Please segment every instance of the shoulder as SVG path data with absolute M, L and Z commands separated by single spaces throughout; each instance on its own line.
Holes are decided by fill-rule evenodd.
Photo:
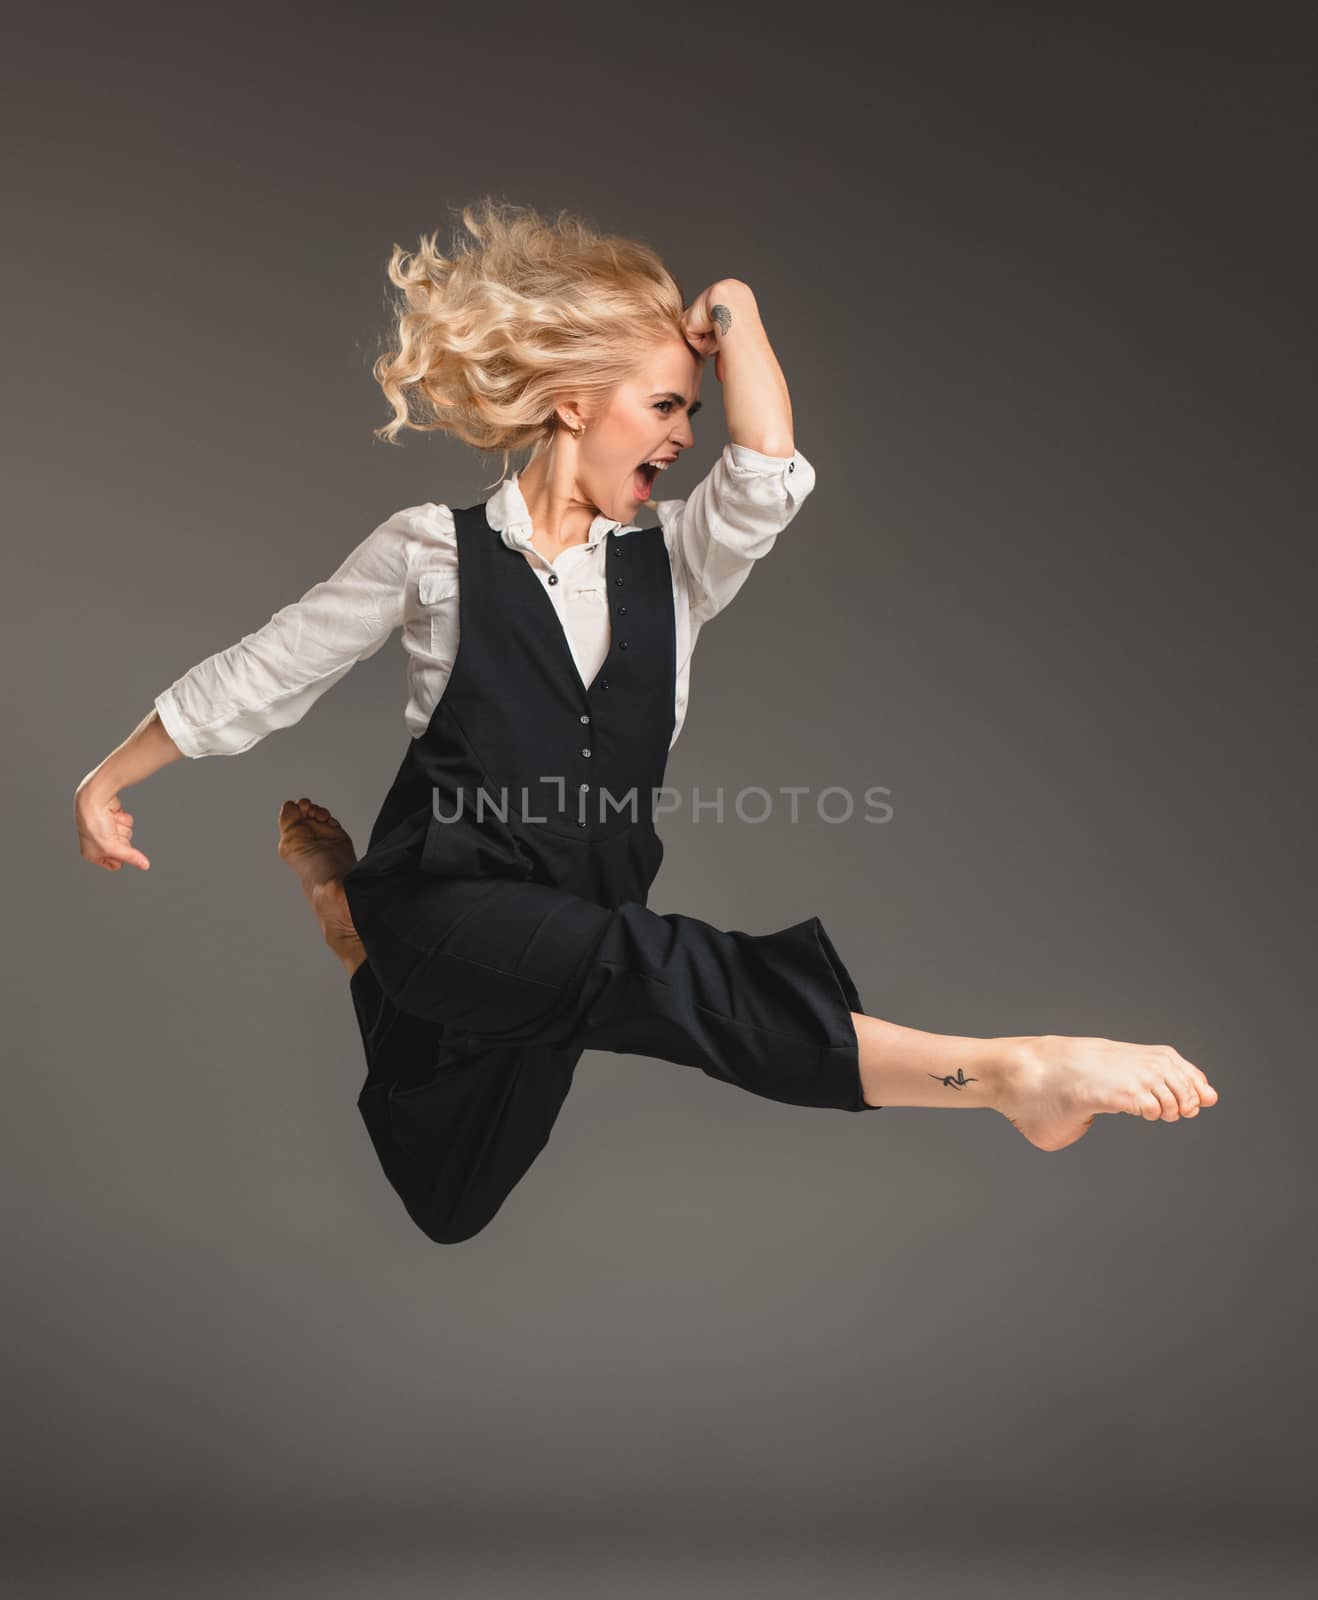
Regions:
M 452 507 L 446 503 L 426 502 L 399 509 L 388 521 L 405 547 L 405 615 L 409 614 L 414 606 L 424 609 L 435 601 L 456 592 L 458 553 L 455 519 Z
M 428 502 L 402 508 L 392 514 L 380 527 L 396 536 L 423 549 L 444 550 L 456 547 L 455 524 L 452 509 L 445 503 Z
M 402 508 L 392 514 L 376 532 L 383 532 L 406 547 L 409 567 L 456 564 L 457 545 L 454 515 L 448 504 L 427 502 Z

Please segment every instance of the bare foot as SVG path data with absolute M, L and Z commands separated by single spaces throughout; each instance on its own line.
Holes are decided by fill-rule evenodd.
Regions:
M 1016 1062 L 996 1106 L 1028 1141 L 1042 1149 L 1054 1152 L 1075 1142 L 1087 1132 L 1097 1114 L 1123 1113 L 1149 1120 L 1173 1121 L 1197 1115 L 1201 1107 L 1216 1105 L 1218 1096 L 1203 1072 L 1168 1045 L 1139 1045 L 1099 1038 L 1051 1036 L 1013 1038 L 1007 1041 Z
M 342 884 L 342 877 L 357 860 L 350 837 L 327 809 L 305 798 L 284 801 L 278 814 L 279 836 L 278 854 L 293 868 L 318 919 L 325 941 L 340 959 L 350 977 L 366 957 L 362 942 L 355 929 Z

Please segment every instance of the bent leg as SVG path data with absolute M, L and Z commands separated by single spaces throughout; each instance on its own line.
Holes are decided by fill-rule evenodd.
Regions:
M 485 1044 L 398 1008 L 381 987 L 368 961 L 353 972 L 350 989 L 366 1053 L 368 1073 L 356 1102 L 382 1167 L 412 1220 L 433 1242 L 451 1244 L 469 1239 L 488 1225 L 545 1145 L 571 1085 L 579 1052 Z

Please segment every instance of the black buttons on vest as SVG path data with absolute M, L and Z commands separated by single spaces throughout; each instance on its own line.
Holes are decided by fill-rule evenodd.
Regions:
M 630 816 L 595 816 L 593 801 L 605 788 L 643 794 L 662 781 L 674 703 L 675 641 L 671 565 L 660 528 L 634 530 L 630 545 L 606 535 L 598 541 L 628 555 L 628 567 L 602 553 L 592 581 L 630 590 L 604 606 L 605 647 L 595 677 L 588 682 L 575 658 L 562 606 L 572 600 L 577 557 L 571 571 L 493 536 L 482 505 L 454 512 L 463 578 L 465 636 L 462 658 L 423 738 L 410 741 L 408 771 L 400 773 L 389 821 L 414 811 L 426 858 L 463 877 L 517 866 L 500 858 L 501 833 L 486 844 L 475 804 L 459 808 L 465 827 L 432 828 L 431 791 L 442 790 L 455 810 L 455 795 L 475 793 L 483 778 L 508 790 L 527 789 L 517 810 L 518 840 L 534 863 L 533 882 L 564 881 L 575 893 L 599 895 L 610 904 L 645 881 L 655 847 L 629 831 Z M 566 774 L 566 781 L 537 776 L 551 773 Z M 622 662 L 616 684 L 609 671 Z M 559 593 L 538 596 L 532 586 Z

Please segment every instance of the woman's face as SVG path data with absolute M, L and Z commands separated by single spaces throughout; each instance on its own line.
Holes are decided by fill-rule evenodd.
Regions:
M 657 346 L 635 375 L 617 388 L 601 410 L 585 420 L 585 431 L 577 448 L 577 486 L 582 495 L 609 518 L 624 523 L 635 522 L 639 507 L 650 498 L 664 498 L 658 472 L 641 465 L 651 460 L 670 462 L 694 443 L 691 420 L 701 407 L 699 393 L 704 361 L 681 337 Z

